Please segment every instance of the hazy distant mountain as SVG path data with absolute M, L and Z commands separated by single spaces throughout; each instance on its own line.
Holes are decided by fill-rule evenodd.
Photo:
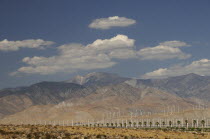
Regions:
M 62 116 L 66 115 L 66 117 L 77 116 L 81 114 L 88 117 L 101 115 L 101 113 L 111 111 L 114 109 L 120 109 L 127 112 L 139 109 L 153 111 L 162 110 L 164 107 L 178 104 L 183 108 L 191 107 L 197 103 L 191 99 L 193 97 L 201 100 L 210 100 L 210 77 L 199 76 L 195 74 L 191 74 L 163 79 L 149 79 L 145 80 L 139 79 L 133 79 L 121 77 L 115 74 L 105 73 L 98 73 L 91 73 L 84 76 L 77 76 L 70 80 L 62 82 L 43 82 L 32 85 L 28 87 L 24 87 L 0 90 L 0 118 L 9 115 L 14 114 L 17 119 L 18 113 L 24 110 L 31 113 L 36 113 L 39 109 L 43 109 L 45 113 L 48 113 L 55 118 L 60 116 L 59 113 L 63 112 Z M 66 113 L 56 108 L 62 108 L 67 105 L 68 113 Z
M 171 93 L 178 95 L 178 96 L 187 98 L 190 97 L 196 97 L 201 99 L 210 100 L 210 77 L 206 76 L 202 76 L 195 74 L 192 73 L 190 74 L 175 77 L 171 77 L 164 79 L 154 79 L 142 80 L 138 80 L 137 83 L 139 85 L 144 85 L 157 88 L 168 92 Z
M 193 106 L 194 102 L 186 100 L 182 98 L 175 95 L 152 88 L 149 87 L 145 88 L 136 88 L 129 85 L 125 83 L 118 83 L 120 84 L 106 86 L 98 88 L 95 92 L 93 92 L 88 95 L 82 97 L 72 98 L 66 100 L 62 102 L 57 105 L 38 105 L 30 107 L 24 110 L 24 112 L 16 113 L 10 117 L 10 116 L 6 119 L 13 122 L 17 122 L 16 119 L 19 119 L 19 121 L 24 121 L 24 122 L 36 120 L 39 121 L 41 116 L 41 120 L 67 120 L 71 119 L 78 120 L 83 121 L 81 120 L 94 119 L 101 118 L 105 114 L 112 112 L 121 111 L 121 113 L 125 113 L 129 114 L 131 112 L 135 112 L 141 110 L 149 112 L 156 112 L 161 111 L 168 106 L 174 106 L 178 104 L 183 108 L 188 108 Z M 26 119 L 23 117 L 27 117 Z

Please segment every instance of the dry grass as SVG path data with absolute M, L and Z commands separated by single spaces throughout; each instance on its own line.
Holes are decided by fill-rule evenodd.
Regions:
M 153 130 L 133 129 L 108 128 L 104 128 L 84 127 L 73 127 L 51 126 L 46 126 L 36 125 L 38 126 L 28 125 L 17 126 L 13 125 L 0 125 L 0 138 L 3 139 L 8 139 L 12 138 L 17 139 L 67 139 L 93 139 L 97 138 L 120 139 L 135 139 L 140 138 L 149 139 L 147 138 L 154 139 L 209 139 L 210 137 L 209 133 L 190 132 L 172 131 Z

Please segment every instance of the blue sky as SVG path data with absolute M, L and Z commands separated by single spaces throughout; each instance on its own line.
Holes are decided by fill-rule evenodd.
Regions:
M 20 0 L 16 1 L 8 0 L 0 0 L 0 62 L 1 66 L 0 71 L 0 88 L 22 86 L 46 80 L 53 81 L 57 81 L 66 80 L 78 74 L 84 74 L 97 71 L 116 73 L 122 76 L 141 78 L 162 78 L 186 74 L 192 72 L 202 75 L 210 75 L 210 42 L 209 38 L 210 34 L 210 0 L 187 0 L 183 1 L 173 0 L 112 0 L 101 1 L 95 0 Z M 98 28 L 88 26 L 98 19 L 100 21 L 104 21 L 109 25 L 109 29 Z M 103 45 L 96 45 L 92 43 L 101 38 Z M 75 64 L 71 64 L 83 56 L 90 59 L 82 59 Z M 110 17 L 119 17 L 113 21 L 115 25 L 109 21 Z M 70 55 L 75 52 L 82 52 L 76 56 Z M 103 51 L 95 47 L 107 47 Z M 78 47 L 79 50 L 72 50 L 72 47 Z M 109 56 L 112 52 L 116 56 Z M 43 66 L 48 70 L 42 69 Z M 52 67 L 55 69 L 51 71 Z

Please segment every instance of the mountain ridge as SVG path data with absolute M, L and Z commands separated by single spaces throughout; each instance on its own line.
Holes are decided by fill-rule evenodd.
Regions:
M 115 107 L 119 107 L 127 112 L 139 108 L 152 111 L 159 110 L 168 105 L 180 105 L 183 107 L 191 107 L 198 104 L 195 100 L 199 100 L 199 102 L 209 105 L 208 100 L 210 100 L 210 94 L 208 93 L 210 90 L 210 77 L 201 76 L 195 74 L 191 74 L 174 77 L 170 77 L 165 79 L 136 79 L 121 77 L 115 74 L 99 72 L 101 73 L 94 72 L 83 76 L 77 76 L 69 80 L 60 82 L 53 82 L 47 81 L 41 82 L 25 87 L 0 90 L 0 119 L 6 116 L 12 115 L 27 109 L 29 112 L 31 107 L 36 106 L 40 106 L 57 105 L 63 102 L 66 102 L 70 108 L 76 112 L 83 113 L 89 111 L 88 115 L 100 112 L 107 111 Z M 169 101 L 171 100 L 178 100 L 176 101 Z

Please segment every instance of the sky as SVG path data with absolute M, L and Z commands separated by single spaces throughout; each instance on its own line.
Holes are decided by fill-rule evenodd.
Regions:
M 152 78 L 166 78 L 172 76 L 184 75 L 190 73 L 195 73 L 204 76 L 210 76 L 210 37 L 210 0 L 204 0 L 200 1 L 196 0 L 147 0 L 108 0 L 104 1 L 94 0 L 22 0 L 15 1 L 11 0 L 0 0 L 0 7 L 0 88 L 24 86 L 43 81 L 60 81 L 67 80 L 77 75 L 84 75 L 91 72 L 103 72 L 116 73 L 121 76 L 128 77 L 149 79 Z

